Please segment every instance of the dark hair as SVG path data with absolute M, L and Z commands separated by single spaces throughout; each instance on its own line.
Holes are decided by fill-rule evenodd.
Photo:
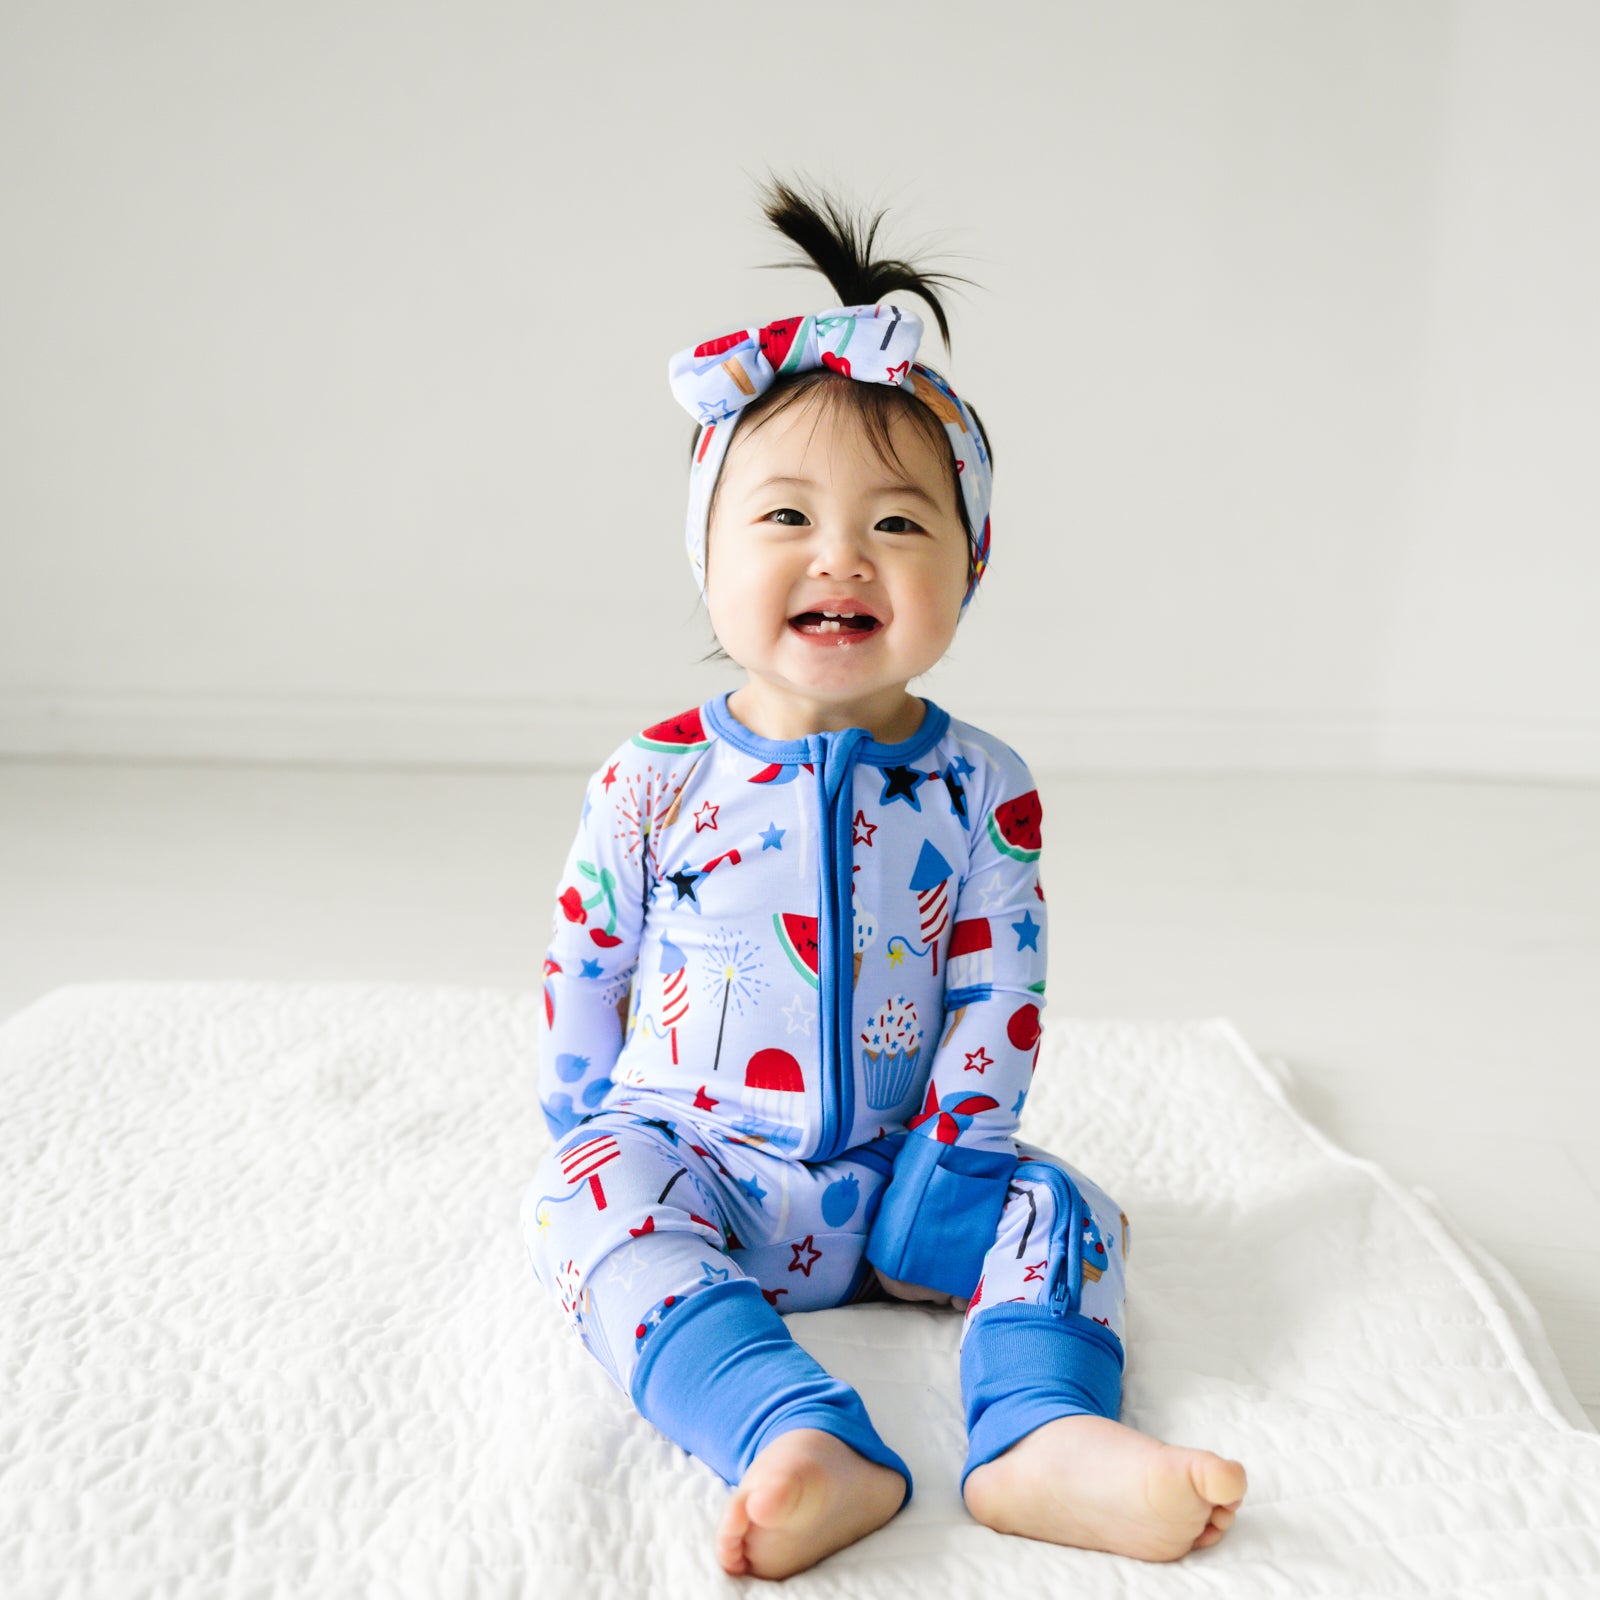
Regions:
M 841 305 L 876 305 L 887 292 L 898 289 L 918 294 L 931 307 L 947 351 L 951 344 L 945 312 L 933 289 L 933 280 L 959 276 L 924 270 L 900 258 L 872 259 L 872 247 L 883 212 L 872 219 L 863 241 L 852 218 L 844 214 L 824 192 L 813 203 L 785 181 L 773 178 L 762 205 L 769 222 L 804 251 L 807 261 L 826 275 Z M 954 498 L 967 539 L 967 583 L 974 571 L 974 540 L 949 439 L 941 418 L 909 392 L 893 385 L 858 382 L 826 367 L 778 378 L 767 391 L 740 411 L 739 433 L 750 432 L 794 404 L 814 397 L 820 410 L 841 410 L 861 426 L 882 463 L 904 469 L 894 449 L 890 424 L 897 415 L 907 420 L 947 457 Z M 974 406 L 962 399 L 978 427 L 992 464 L 993 452 L 987 432 Z M 720 468 L 707 508 L 707 563 L 710 525 L 722 479 Z M 700 660 L 731 659 L 719 644 Z M 689 444 L 691 463 L 701 435 L 698 423 Z M 797 262 L 762 263 L 764 267 L 785 268 Z

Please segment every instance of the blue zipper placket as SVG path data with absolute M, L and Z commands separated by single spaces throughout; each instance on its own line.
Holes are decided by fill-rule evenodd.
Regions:
M 846 1148 L 854 1119 L 854 1080 L 851 1042 L 853 1002 L 853 931 L 852 886 L 853 849 L 852 774 L 860 744 L 870 735 L 863 728 L 808 735 L 807 742 L 817 783 L 820 817 L 819 840 L 819 972 L 825 976 L 819 987 L 819 1006 L 822 1078 L 820 1102 L 821 1130 L 813 1161 L 829 1160 Z

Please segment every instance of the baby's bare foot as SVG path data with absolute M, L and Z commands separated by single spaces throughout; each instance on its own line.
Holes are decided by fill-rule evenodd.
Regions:
M 907 1482 L 899 1472 L 865 1458 L 836 1436 L 818 1429 L 799 1428 L 778 1435 L 758 1453 L 728 1501 L 717 1535 L 718 1560 L 728 1574 L 783 1578 L 811 1566 L 830 1553 L 865 1536 L 890 1520 L 904 1502 Z
M 1206 1450 L 1168 1444 L 1108 1418 L 1085 1414 L 1052 1419 L 968 1476 L 963 1496 L 974 1518 L 995 1530 L 1152 1561 L 1169 1561 L 1218 1542 L 1232 1522 L 1248 1485 L 1243 1464 Z

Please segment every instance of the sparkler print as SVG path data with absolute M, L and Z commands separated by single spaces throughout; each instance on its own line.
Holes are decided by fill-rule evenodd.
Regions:
M 714 995 L 720 987 L 720 1017 L 713 1071 L 718 1071 L 730 997 L 736 1002 L 738 1013 L 743 1016 L 747 1002 L 753 1004 L 761 990 L 771 986 L 767 980 L 759 976 L 765 965 L 759 958 L 759 947 L 726 928 L 719 928 L 708 941 L 705 974 L 709 991 Z

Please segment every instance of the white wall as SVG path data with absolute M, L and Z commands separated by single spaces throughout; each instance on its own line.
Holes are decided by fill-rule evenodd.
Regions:
M 991 425 L 997 457 L 993 565 L 946 662 L 914 687 L 1020 745 L 1035 766 L 1358 768 L 1600 778 L 1597 234 L 1600 12 L 1586 3 L 1188 3 L 990 7 L 817 5 L 723 10 L 654 6 L 9 4 L 0 31 L 0 753 L 589 763 L 633 728 L 742 681 L 736 668 L 695 664 L 712 643 L 681 543 L 689 421 L 666 387 L 668 353 L 734 327 L 833 303 L 820 274 L 760 269 L 790 251 L 755 211 L 754 182 L 769 170 L 828 182 L 858 207 L 889 208 L 881 239 L 981 283 L 952 296 L 952 379 Z

